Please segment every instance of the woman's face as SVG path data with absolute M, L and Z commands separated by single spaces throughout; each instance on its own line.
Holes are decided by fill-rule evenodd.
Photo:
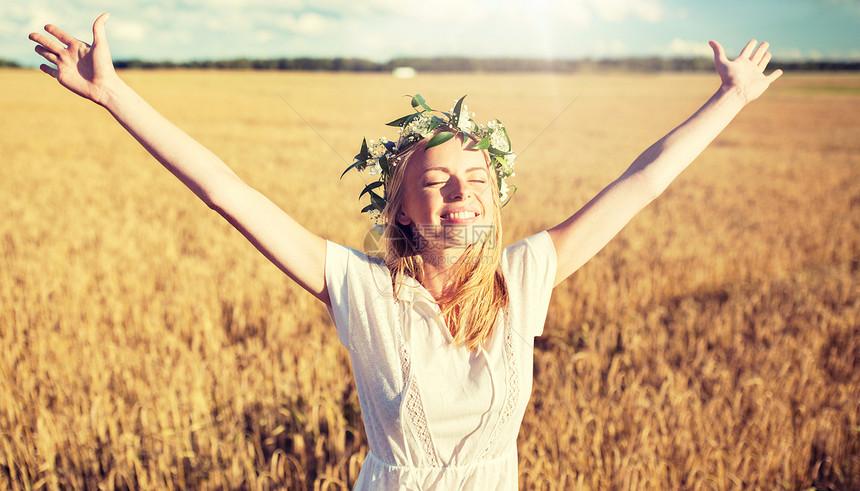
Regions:
M 409 159 L 403 180 L 404 194 L 402 206 L 396 217 L 401 225 L 411 225 L 415 238 L 421 240 L 419 248 L 442 249 L 452 247 L 464 247 L 478 241 L 484 236 L 492 233 L 494 208 L 493 193 L 497 191 L 490 177 L 487 160 L 484 151 L 465 149 L 462 138 L 457 137 L 427 150 L 417 149 Z

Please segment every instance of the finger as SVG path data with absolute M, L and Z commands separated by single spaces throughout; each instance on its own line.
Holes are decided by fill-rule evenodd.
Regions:
M 747 44 L 741 52 L 737 58 L 750 58 L 756 45 L 758 40 L 752 39 Z
M 764 42 L 760 44 L 751 57 L 751 61 L 756 64 L 759 64 L 762 59 L 765 55 L 769 46 L 769 42 Z
M 93 27 L 93 45 L 97 44 L 101 42 L 105 42 L 106 38 L 105 31 L 105 25 L 110 15 L 109 13 L 104 13 L 95 20 Z
M 52 39 L 45 35 L 40 33 L 31 33 L 28 38 L 37 43 L 45 48 L 50 51 L 55 53 L 59 53 L 67 48 L 61 45 Z
M 781 69 L 777 69 L 772 73 L 768 76 L 766 78 L 769 84 L 772 83 L 777 79 L 783 74 L 783 70 Z
M 766 68 L 772 57 L 772 54 L 769 52 L 767 52 L 758 64 L 759 68 L 763 71 Z
M 40 45 L 36 45 L 35 49 L 36 52 L 48 61 L 56 65 L 60 64 L 59 63 L 59 57 L 54 53 Z
M 45 26 L 45 30 L 67 46 L 71 44 L 77 40 L 75 38 L 61 29 L 53 25 L 49 24 Z
M 709 43 L 714 53 L 715 61 L 719 61 L 726 62 L 728 61 L 723 48 L 721 44 L 715 41 L 710 41 Z
M 40 68 L 40 70 L 54 78 L 58 78 L 58 70 L 45 64 L 41 64 L 39 68 Z

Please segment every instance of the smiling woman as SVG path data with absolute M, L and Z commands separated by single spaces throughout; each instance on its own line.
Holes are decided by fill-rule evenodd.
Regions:
M 416 155 L 410 160 L 403 178 L 405 190 L 399 194 L 403 197 L 403 202 L 398 211 L 392 213 L 398 224 L 419 229 L 421 238 L 427 242 L 420 247 L 427 248 L 428 254 L 445 255 L 447 245 L 467 246 L 479 238 L 465 229 L 465 225 L 475 225 L 477 229 L 492 227 L 498 201 L 493 199 L 492 193 L 496 192 L 496 186 L 490 179 L 486 160 L 480 151 L 465 150 L 461 148 L 462 142 L 456 139 Z M 479 163 L 481 167 L 472 167 Z
M 142 99 L 114 71 L 105 33 L 106 14 L 94 21 L 92 46 L 49 24 L 45 29 L 52 37 L 31 33 L 37 51 L 48 63 L 40 68 L 73 92 L 104 107 L 136 140 L 196 195 L 243 234 L 263 255 L 327 307 L 341 343 L 348 349 L 370 449 L 354 486 L 359 489 L 516 489 L 518 481 L 516 440 L 531 393 L 534 338 L 541 335 L 552 290 L 599 251 L 634 215 L 658 195 L 701 152 L 746 104 L 759 97 L 781 73 L 763 74 L 770 58 L 767 43 L 749 42 L 736 60 L 729 60 L 718 43 L 711 42 L 721 87 L 694 115 L 642 153 L 622 175 L 563 223 L 502 248 L 500 210 L 515 158 L 504 126 L 496 120 L 485 127 L 474 123 L 461 98 L 450 113 L 433 111 L 420 96 L 413 97 L 413 113 L 391 123 L 402 130 L 398 142 L 364 142 L 352 168 L 382 176 L 363 189 L 372 202 L 364 210 L 376 214 L 384 231 L 384 258 L 379 258 L 330 242 L 303 227 L 275 204 L 241 180 L 221 159 L 173 125 Z
M 400 289 L 405 278 L 416 279 L 438 303 L 446 326 L 456 344 L 474 350 L 485 344 L 493 330 L 498 312 L 507 304 L 507 287 L 498 270 L 502 255 L 502 228 L 500 216 L 501 204 L 497 173 L 489 171 L 488 163 L 492 162 L 485 150 L 472 149 L 466 142 L 473 143 L 471 139 L 458 136 L 427 150 L 426 145 L 444 128 L 421 140 L 402 162 L 394 167 L 389 186 L 386 186 L 387 204 L 382 214 L 385 225 L 386 263 L 392 274 L 395 291 Z

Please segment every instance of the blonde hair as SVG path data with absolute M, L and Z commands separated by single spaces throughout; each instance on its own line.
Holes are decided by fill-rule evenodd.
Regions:
M 452 281 L 437 301 L 441 310 L 441 314 L 456 346 L 464 346 L 473 352 L 484 346 L 492 333 L 500 312 L 508 304 L 508 291 L 500 268 L 502 249 L 502 231 L 500 215 L 501 205 L 496 174 L 490 168 L 488 185 L 492 186 L 493 205 L 494 209 L 491 232 L 483 235 L 477 242 L 470 244 L 452 267 Z M 422 283 L 425 275 L 424 263 L 420 253 L 418 232 L 413 225 L 402 225 L 395 219 L 401 210 L 405 194 L 404 177 L 411 157 L 418 148 L 424 148 L 427 139 L 413 145 L 398 157 L 386 186 L 386 205 L 382 213 L 386 225 L 382 240 L 385 260 L 390 272 L 395 292 L 399 291 L 405 277 L 409 276 Z M 482 150 L 489 166 L 489 156 Z

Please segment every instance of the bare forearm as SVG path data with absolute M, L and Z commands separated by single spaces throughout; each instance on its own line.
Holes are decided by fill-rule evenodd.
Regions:
M 549 230 L 558 258 L 556 284 L 567 277 L 599 251 L 640 210 L 663 191 L 714 139 L 732 120 L 746 104 L 756 99 L 783 73 L 779 69 L 767 76 L 763 73 L 771 58 L 767 43 L 758 44 L 756 40 L 751 40 L 736 59 L 729 60 L 720 44 L 714 41 L 709 42 L 714 52 L 715 68 L 721 79 L 720 89 L 697 111 L 687 120 L 651 146 L 636 159 L 622 176 L 601 192 L 584 207 L 559 225 Z
M 105 89 L 105 96 L 101 103 L 112 115 L 144 148 L 209 206 L 213 205 L 219 186 L 226 180 L 239 179 L 233 171 L 217 156 L 161 115 L 140 96 L 124 82 L 118 78 Z
M 743 94 L 738 90 L 721 87 L 702 107 L 683 123 L 655 143 L 641 154 L 631 165 L 621 179 L 639 173 L 651 189 L 651 196 L 655 197 L 664 191 L 668 186 L 717 136 L 727 126 L 746 104 Z
M 93 45 L 86 44 L 51 24 L 44 28 L 53 38 L 40 33 L 32 33 L 29 38 L 37 43 L 36 50 L 51 65 L 43 64 L 39 68 L 72 92 L 106 108 L 123 127 L 160 162 L 209 206 L 217 211 L 231 223 L 269 259 L 299 284 L 325 303 L 329 303 L 325 282 L 326 242 L 300 225 L 270 200 L 244 183 L 214 154 L 163 117 L 122 81 L 114 70 L 104 29 L 109 14 L 103 14 L 93 23 Z

